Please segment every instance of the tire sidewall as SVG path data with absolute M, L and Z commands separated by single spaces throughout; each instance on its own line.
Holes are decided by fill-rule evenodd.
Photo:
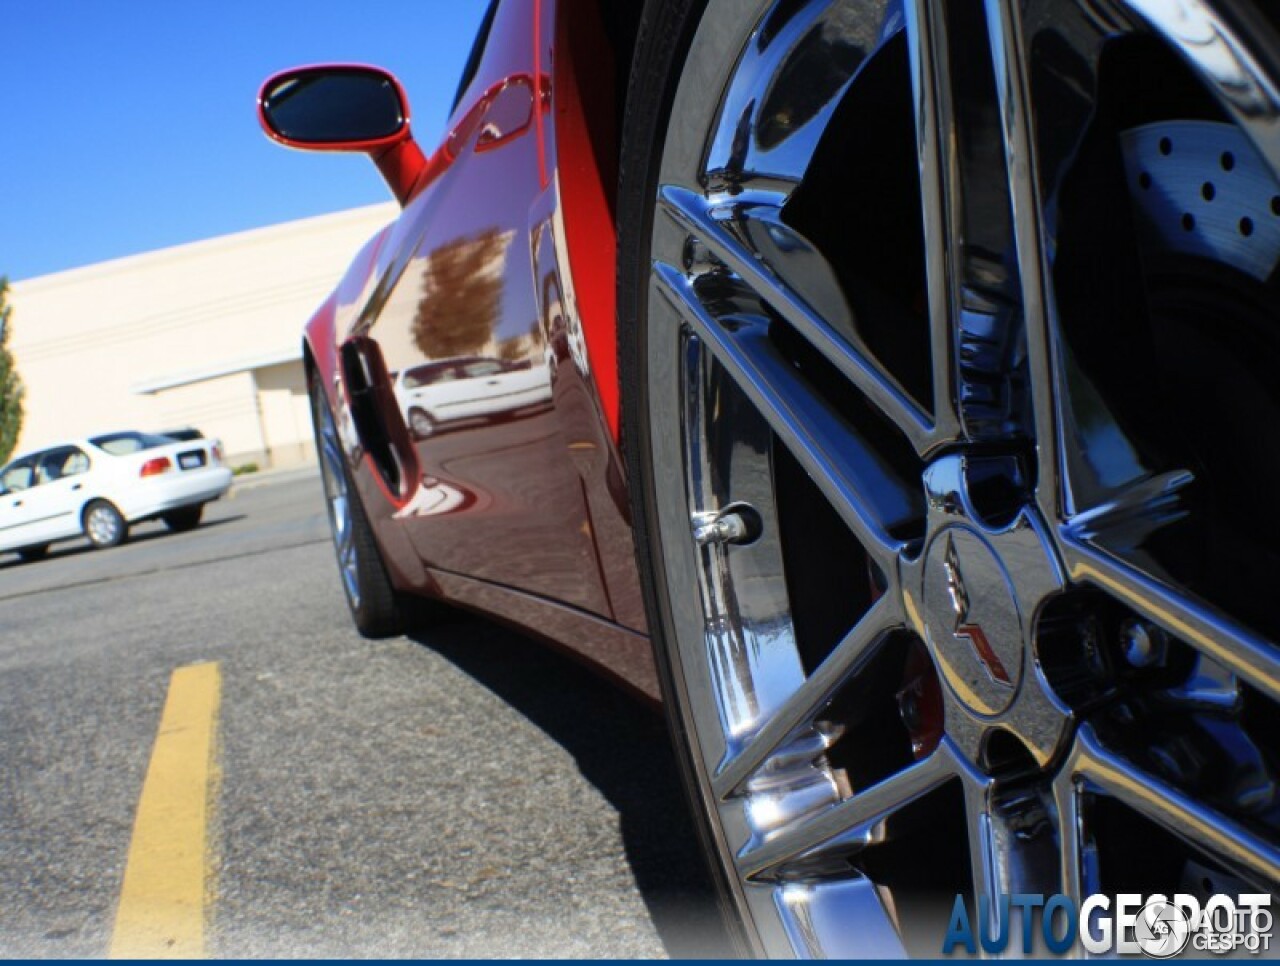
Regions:
M 670 449 L 669 426 L 654 427 L 650 379 L 649 279 L 658 184 L 688 180 L 672 157 L 701 156 L 703 138 L 713 122 L 719 98 L 708 95 L 710 78 L 732 50 L 729 68 L 745 40 L 744 25 L 754 24 L 764 4 L 759 0 L 650 0 L 646 7 L 630 82 L 619 181 L 618 316 L 623 448 L 627 466 L 635 543 L 651 638 L 671 736 L 697 828 L 731 936 L 742 952 L 763 953 L 763 945 L 751 926 L 748 905 L 732 863 L 697 737 L 686 671 L 681 665 L 667 571 L 668 553 L 692 553 L 691 540 L 664 549 L 662 515 L 668 514 L 667 533 L 672 533 L 671 514 L 687 513 L 687 501 L 675 508 L 659 494 L 657 473 L 683 472 L 668 458 L 655 458 L 655 434 Z M 705 60 L 712 50 L 717 63 L 709 73 Z

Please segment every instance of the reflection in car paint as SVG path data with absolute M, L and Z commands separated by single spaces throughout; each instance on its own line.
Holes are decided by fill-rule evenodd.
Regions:
M 410 517 L 422 517 L 446 514 L 460 509 L 464 509 L 474 502 L 474 497 L 462 490 L 433 477 L 425 477 L 410 500 L 392 515 L 395 520 L 403 520 Z
M 551 381 L 545 368 L 535 368 L 530 359 L 503 359 L 464 356 L 416 366 L 395 376 L 394 390 L 406 423 L 415 438 L 424 439 L 440 429 L 440 424 L 479 418 L 493 418 L 547 407 L 551 402 Z M 502 344 L 520 355 L 526 355 L 526 345 L 533 346 L 541 357 L 541 348 L 532 337 L 519 336 Z
M 544 306 L 539 303 L 529 219 L 519 216 L 537 172 L 532 165 L 508 166 L 535 148 L 534 140 L 513 132 L 482 154 L 469 149 L 475 138 L 453 139 L 460 155 L 405 213 L 414 226 L 398 229 L 378 258 L 388 268 L 348 336 L 373 341 L 392 378 L 392 407 L 381 415 L 391 437 L 402 431 L 422 472 L 474 497 L 428 514 L 410 511 L 397 519 L 425 565 L 495 580 L 608 616 L 612 611 L 597 561 L 593 519 L 575 463 L 564 460 L 563 420 L 541 417 L 554 405 Z M 390 514 L 434 504 L 439 494 L 421 492 L 409 477 Z

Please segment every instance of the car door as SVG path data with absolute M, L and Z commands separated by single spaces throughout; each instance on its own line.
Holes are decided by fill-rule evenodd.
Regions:
M 446 363 L 433 363 L 419 366 L 397 376 L 395 394 L 407 424 L 413 428 L 415 411 L 425 413 L 434 423 L 448 417 L 441 416 L 441 402 L 447 402 L 447 391 L 445 384 L 457 378 L 455 365 Z
M 42 542 L 68 538 L 81 533 L 80 511 L 87 495 L 84 487 L 91 464 L 88 455 L 77 446 L 63 446 L 46 451 L 37 457 L 35 469 L 35 487 L 29 492 L 36 517 L 32 522 L 32 536 Z
M 408 372 L 424 365 L 465 357 L 528 364 L 520 378 L 533 388 L 528 396 L 549 400 L 551 381 L 533 274 L 531 214 L 548 188 L 540 164 L 532 41 L 536 3 L 506 0 L 497 5 L 491 31 L 473 56 L 475 70 L 455 111 L 442 151 L 448 166 L 408 207 L 379 256 L 381 277 L 372 297 L 347 334 L 347 349 L 361 353 L 366 372 Z M 612 616 L 595 552 L 592 525 L 581 483 L 556 414 L 547 408 L 511 419 L 457 419 L 426 437 L 395 426 L 393 435 L 413 440 L 419 478 L 400 481 L 398 518 L 423 561 L 430 567 L 511 586 L 608 617 Z M 448 415 L 491 415 L 498 410 L 493 390 L 501 388 L 499 361 L 493 371 L 430 388 Z M 447 501 L 419 499 L 422 488 L 459 494 Z
M 35 477 L 35 456 L 29 456 L 10 463 L 0 473 L 0 550 L 11 550 L 32 545 L 31 534 L 34 517 L 30 496 Z
M 496 359 L 475 359 L 467 362 L 459 367 L 460 371 L 457 394 L 452 402 L 452 408 L 455 418 L 487 417 L 501 413 L 510 406 L 510 391 L 504 376 L 504 365 Z
M 459 383 L 464 377 L 460 367 L 456 363 L 435 363 L 418 369 L 430 369 L 430 374 L 421 382 L 416 390 L 416 402 L 424 408 L 435 421 L 442 422 L 459 418 L 465 415 L 459 405 L 465 398 L 467 388 Z

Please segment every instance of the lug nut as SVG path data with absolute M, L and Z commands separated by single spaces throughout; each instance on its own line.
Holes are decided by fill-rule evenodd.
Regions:
M 915 688 L 909 688 L 900 693 L 898 700 L 900 718 L 903 724 L 909 732 L 916 732 L 922 727 L 922 716 L 919 705 L 919 697 Z
M 700 275 L 714 269 L 721 264 L 715 256 L 700 239 L 690 237 L 686 242 L 683 254 L 684 268 L 693 275 Z
M 1166 650 L 1166 638 L 1162 629 L 1148 621 L 1137 619 L 1130 619 L 1121 626 L 1120 641 L 1124 658 L 1131 667 L 1140 669 L 1154 666 L 1164 661 Z

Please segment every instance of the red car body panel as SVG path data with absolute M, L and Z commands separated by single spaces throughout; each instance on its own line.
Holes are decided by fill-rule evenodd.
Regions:
M 398 219 L 368 242 L 304 332 L 307 356 L 328 396 L 356 484 L 394 584 L 402 591 L 432 595 L 480 611 L 570 649 L 651 699 L 659 696 L 634 559 L 623 468 L 617 444 L 619 390 L 616 367 L 614 281 L 613 151 L 599 148 L 615 136 L 614 65 L 595 3 L 587 0 L 504 0 L 499 6 L 480 62 Z M 426 414 L 432 431 L 413 432 Z

